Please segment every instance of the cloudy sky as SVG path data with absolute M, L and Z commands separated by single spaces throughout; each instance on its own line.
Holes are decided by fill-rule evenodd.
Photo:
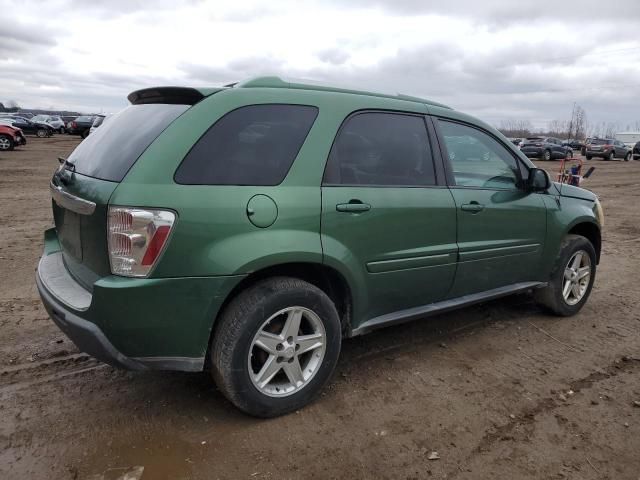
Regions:
M 568 120 L 574 101 L 583 106 L 591 122 L 618 122 L 623 128 L 640 120 L 640 0 L 521 0 L 353 0 L 295 1 L 115 0 L 111 1 L 63 0 L 31 1 L 0 0 L 0 101 L 13 100 L 24 107 L 113 112 L 125 107 L 129 91 L 155 85 L 215 86 L 264 74 L 277 74 L 428 97 L 477 116 L 493 124 L 510 119 L 528 119 L 537 127 L 545 127 L 551 119 Z

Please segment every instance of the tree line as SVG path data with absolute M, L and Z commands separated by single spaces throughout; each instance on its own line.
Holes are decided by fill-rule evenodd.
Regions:
M 515 138 L 523 138 L 536 135 L 550 136 L 562 139 L 577 139 L 581 140 L 587 137 L 609 138 L 622 131 L 640 131 L 640 120 L 633 123 L 622 124 L 619 122 L 589 122 L 585 111 L 580 105 L 574 105 L 570 120 L 553 120 L 549 121 L 546 129 L 535 129 L 530 121 L 526 120 L 503 120 L 498 128 L 505 136 Z

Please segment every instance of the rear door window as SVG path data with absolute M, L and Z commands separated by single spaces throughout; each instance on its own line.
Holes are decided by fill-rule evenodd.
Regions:
M 139 157 L 167 126 L 191 106 L 189 105 L 163 104 L 147 104 L 143 105 L 133 105 L 110 117 L 110 121 L 106 123 L 80 143 L 67 160 L 74 164 L 77 173 L 104 180 L 120 182 Z M 84 118 L 90 119 L 92 117 L 78 117 L 77 122 Z
M 306 138 L 318 113 L 318 109 L 312 106 L 280 104 L 263 104 L 242 107 L 227 113 L 213 125 L 192 148 L 176 171 L 174 179 L 178 184 L 201 185 L 242 185 L 271 186 L 280 184 L 287 174 Z
M 324 185 L 381 186 L 430 186 L 436 183 L 433 160 L 427 132 L 423 117 L 398 113 L 376 112 L 367 112 L 354 115 L 345 121 L 334 142 L 325 171 Z

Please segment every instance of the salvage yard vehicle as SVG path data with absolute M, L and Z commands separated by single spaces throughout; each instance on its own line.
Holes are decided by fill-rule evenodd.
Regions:
M 530 137 L 524 140 L 521 150 L 528 158 L 539 158 L 543 160 L 561 159 L 572 158 L 573 156 L 573 151 L 569 146 L 563 145 L 562 141 L 554 137 Z
M 632 156 L 632 149 L 619 140 L 610 138 L 608 139 L 592 139 L 586 147 L 586 151 L 585 155 L 588 161 L 595 157 L 600 157 L 606 160 L 622 159 L 626 161 L 630 160 Z
M 0 151 L 8 151 L 12 150 L 17 146 L 26 145 L 26 139 L 20 129 L 11 125 L 5 124 L 0 118 Z
M 1 117 L 3 121 L 10 121 L 13 126 L 20 129 L 25 134 L 31 134 L 41 138 L 49 137 L 53 135 L 54 131 L 53 127 L 43 122 L 32 122 L 32 121 L 22 117 L 12 115 L 12 116 Z
M 82 139 L 86 138 L 89 134 L 92 126 L 96 116 L 80 116 L 67 123 L 66 130 L 68 134 L 75 135 L 79 135 Z
M 55 115 L 46 115 L 42 114 L 32 117 L 31 121 L 36 122 L 45 123 L 49 125 L 56 131 L 59 133 L 65 133 L 65 123 L 63 119 L 59 116 Z
M 539 303 L 558 316 L 578 314 L 590 295 L 600 257 L 603 213 L 596 195 L 578 187 L 554 183 L 498 131 L 479 120 L 432 101 L 404 95 L 389 95 L 317 85 L 263 76 L 226 88 L 157 87 L 132 92 L 128 97 L 132 105 L 112 117 L 62 160 L 50 183 L 55 227 L 45 232 L 44 252 L 37 269 L 36 284 L 49 315 L 80 349 L 110 364 L 134 370 L 156 369 L 194 371 L 210 370 L 221 392 L 240 409 L 254 416 L 269 417 L 291 412 L 309 403 L 329 380 L 337 362 L 343 338 L 512 294 L 531 291 Z

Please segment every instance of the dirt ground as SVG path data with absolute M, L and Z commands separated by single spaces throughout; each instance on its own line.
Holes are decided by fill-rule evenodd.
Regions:
M 135 466 L 144 467 L 143 479 L 287 478 L 518 479 L 640 479 L 640 407 L 640 358 L 640 162 L 588 162 L 598 168 L 586 187 L 600 195 L 606 218 L 602 258 L 591 299 L 579 315 L 564 319 L 546 315 L 525 294 L 394 328 L 346 341 L 335 377 L 323 395 L 313 405 L 288 416 L 267 421 L 250 418 L 236 411 L 216 390 L 206 374 L 124 372 L 102 364 L 79 352 L 48 318 L 41 305 L 34 284 L 34 272 L 42 247 L 42 231 L 52 223 L 48 183 L 59 156 L 68 154 L 79 140 L 65 135 L 47 139 L 30 138 L 27 146 L 0 156 L 0 479 L 117 479 Z M 555 174 L 559 162 L 548 162 L 542 165 Z M 440 459 L 428 459 L 436 451 Z

